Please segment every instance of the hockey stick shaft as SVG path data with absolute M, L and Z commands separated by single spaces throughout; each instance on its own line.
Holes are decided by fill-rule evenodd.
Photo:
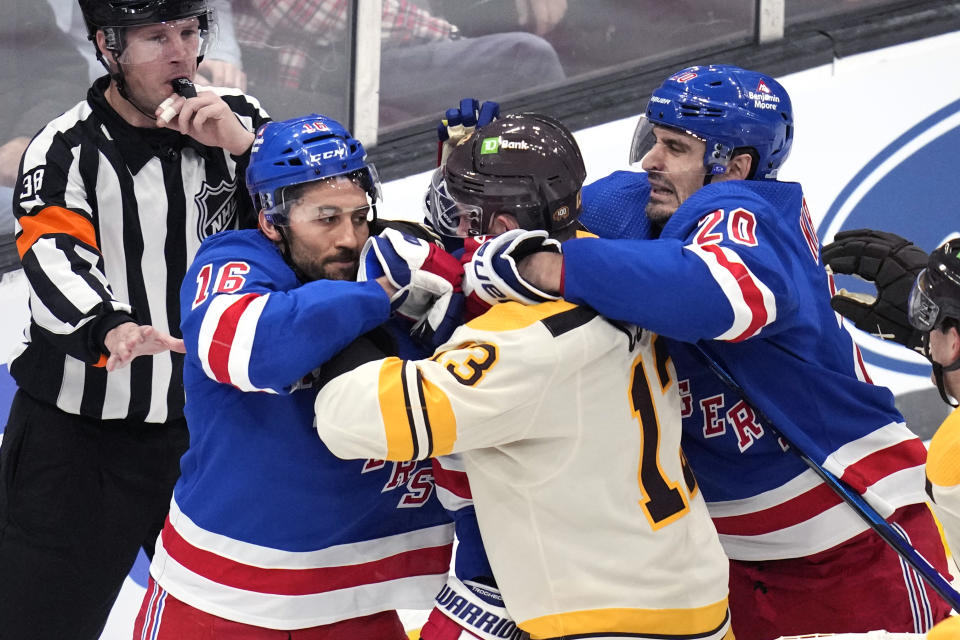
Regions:
M 845 502 L 888 544 L 922 577 L 927 584 L 943 598 L 955 611 L 960 611 L 960 595 L 936 568 L 932 565 L 859 494 L 814 460 L 781 432 L 776 426 L 753 402 L 746 394 L 744 390 L 724 368 L 706 353 L 700 345 L 694 345 L 700 356 L 723 383 L 738 394 L 750 407 L 803 461 L 812 470 Z

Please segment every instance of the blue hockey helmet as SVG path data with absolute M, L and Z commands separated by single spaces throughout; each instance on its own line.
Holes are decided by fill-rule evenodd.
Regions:
M 754 159 L 751 179 L 775 179 L 779 169 L 789 155 L 793 136 L 793 118 L 790 98 L 781 84 L 768 75 L 729 65 L 710 65 L 685 68 L 668 77 L 652 94 L 646 110 L 635 131 L 630 154 L 631 163 L 639 162 L 655 143 L 652 132 L 654 126 L 672 127 L 706 142 L 704 165 L 709 175 L 723 174 L 735 151 L 749 150 Z
M 355 182 L 367 193 L 374 218 L 376 202 L 381 199 L 380 181 L 374 164 L 367 162 L 363 146 L 337 121 L 321 115 L 313 114 L 307 116 L 266 123 L 259 128 L 252 146 L 250 160 L 246 173 L 247 187 L 256 208 L 265 209 L 269 222 L 285 227 L 287 209 L 284 195 L 287 188 L 344 175 Z

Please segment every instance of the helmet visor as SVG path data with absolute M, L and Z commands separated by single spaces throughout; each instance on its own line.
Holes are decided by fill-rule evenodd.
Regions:
M 668 153 L 679 154 L 685 151 L 683 137 L 688 136 L 699 142 L 705 144 L 702 159 L 698 161 L 696 171 L 703 169 L 712 174 L 721 174 L 726 172 L 727 165 L 732 156 L 732 149 L 718 142 L 712 144 L 702 136 L 692 131 L 653 122 L 643 115 L 639 119 L 632 138 L 629 159 L 631 165 L 642 163 L 645 157 L 660 146 Z
M 201 20 L 198 16 L 180 20 L 130 27 L 105 27 L 104 30 L 113 29 L 123 34 L 123 48 L 116 60 L 122 65 L 135 65 L 151 63 L 159 60 L 180 59 L 192 60 L 205 54 L 215 40 L 216 28 L 206 28 L 207 20 Z
M 373 179 L 374 188 L 368 188 L 367 183 L 369 174 L 365 170 L 362 177 L 359 172 L 330 177 L 311 182 L 322 183 L 327 190 L 349 192 L 361 188 L 364 195 L 365 204 L 347 208 L 340 205 L 312 202 L 306 202 L 302 196 L 286 197 L 281 195 L 279 203 L 263 210 L 266 220 L 275 226 L 288 227 L 292 224 L 323 223 L 345 215 L 372 223 L 376 218 L 376 206 L 379 196 L 379 180 Z M 304 194 L 304 186 L 312 183 L 300 183 L 284 187 L 284 191 L 294 186 L 299 194 Z
M 639 164 L 646 155 L 653 147 L 656 143 L 656 137 L 653 131 L 653 124 L 645 115 L 641 115 L 634 132 L 630 150 L 629 161 L 631 165 Z
M 433 174 L 427 197 L 427 207 L 433 227 L 443 235 L 450 237 L 465 237 L 483 235 L 483 211 L 480 206 L 459 202 L 449 194 L 443 175 L 443 167 L 436 169 Z
M 909 295 L 908 304 L 908 318 L 912 326 L 919 331 L 928 332 L 935 328 L 940 312 L 940 307 L 930 295 L 931 287 L 927 269 L 923 269 L 918 276 Z

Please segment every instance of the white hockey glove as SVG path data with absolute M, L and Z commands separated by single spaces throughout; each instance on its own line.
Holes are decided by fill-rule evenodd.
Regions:
M 520 276 L 517 265 L 523 258 L 533 253 L 542 251 L 561 253 L 560 242 L 549 238 L 547 232 L 541 230 L 533 231 L 514 229 L 485 241 L 464 264 L 463 291 L 468 298 L 467 305 L 469 313 L 500 302 L 515 301 L 530 305 L 559 299 L 559 297 L 542 291 L 526 281 Z
M 360 255 L 358 281 L 373 280 L 384 275 L 398 291 L 391 297 L 391 308 L 394 313 L 417 322 L 425 318 L 438 301 L 446 299 L 449 305 L 454 293 L 459 293 L 462 276 L 462 268 L 458 260 L 435 244 L 411 236 L 394 229 L 386 229 L 379 235 L 368 238 Z M 433 312 L 443 316 L 447 310 Z
M 476 129 L 485 126 L 499 117 L 499 102 L 486 101 L 481 104 L 475 98 L 461 99 L 459 108 L 452 108 L 447 110 L 444 117 L 438 125 L 438 147 L 437 166 L 443 166 L 453 148 Z
M 462 582 L 452 574 L 448 579 L 447 583 L 435 599 L 435 605 L 420 633 L 420 640 L 501 640 L 505 638 L 524 640 L 529 638 L 528 634 L 517 629 L 505 608 L 498 588 L 471 581 Z

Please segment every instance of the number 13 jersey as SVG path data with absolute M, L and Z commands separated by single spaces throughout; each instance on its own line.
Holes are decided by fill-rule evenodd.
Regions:
M 429 360 L 409 361 L 393 358 L 368 363 L 331 381 L 317 396 L 316 421 L 319 434 L 333 453 L 343 458 L 418 459 L 462 451 L 485 548 L 509 613 L 533 639 L 574 635 L 585 638 L 723 638 L 728 632 L 726 559 L 696 483 L 680 451 L 680 401 L 673 364 L 657 336 L 632 326 L 616 326 L 587 308 L 559 301 L 527 307 L 516 303 L 501 303 L 461 328 Z

